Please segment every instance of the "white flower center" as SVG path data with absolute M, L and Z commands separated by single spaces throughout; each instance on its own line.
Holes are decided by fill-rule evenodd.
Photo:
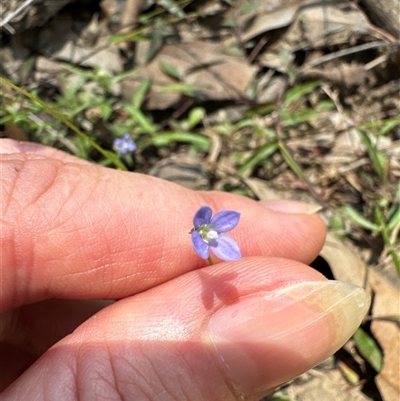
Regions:
M 213 230 L 211 230 L 207 232 L 206 235 L 207 240 L 214 240 L 218 238 L 218 233 L 215 231 Z
M 211 228 L 206 225 L 202 225 L 198 230 L 199 233 L 204 242 L 205 242 L 208 244 L 213 241 L 217 239 L 219 235 L 218 232 Z

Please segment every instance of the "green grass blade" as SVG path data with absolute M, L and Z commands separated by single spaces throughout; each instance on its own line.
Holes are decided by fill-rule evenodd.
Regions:
M 380 349 L 374 339 L 366 333 L 363 329 L 359 328 L 353 336 L 353 338 L 360 353 L 368 362 L 375 370 L 376 372 L 380 372 L 383 362 L 383 355 Z
M 383 215 L 382 212 L 379 207 L 375 207 L 375 217 L 378 223 L 381 224 L 382 228 L 381 233 L 382 231 L 382 237 L 387 248 L 391 256 L 397 271 L 397 272 L 400 277 L 400 258 L 396 251 L 394 244 L 392 244 L 390 236 L 390 231 L 387 224 L 386 223 Z M 398 218 L 395 213 L 394 218 L 395 216 L 395 222 Z
M 152 123 L 141 110 L 130 105 L 125 107 L 125 109 L 129 115 L 133 120 L 136 123 L 140 126 L 145 133 L 152 135 L 156 135 L 157 131 L 157 126 L 153 124 Z
M 294 173 L 301 179 L 308 184 L 308 180 L 306 176 L 301 168 L 291 155 L 286 146 L 282 141 L 278 141 L 278 146 L 283 158 L 284 158 L 286 162 Z
M 400 224 L 400 206 L 398 203 L 392 213 L 392 216 L 391 216 L 389 221 L 388 222 L 387 227 L 390 231 Z
M 161 70 L 167 75 L 177 80 L 179 80 L 181 79 L 181 75 L 177 69 L 177 68 L 165 62 L 161 61 L 159 65 Z
M 321 85 L 321 81 L 313 81 L 315 82 L 310 82 L 295 86 L 294 88 L 288 90 L 286 96 L 285 95 L 284 105 L 287 106 L 298 100 L 304 96 L 310 93 L 317 87 Z
M 280 114 L 281 118 L 283 127 L 291 126 L 301 124 L 299 123 L 307 122 L 313 119 L 317 119 L 320 115 L 320 112 L 315 110 L 309 109 L 305 109 L 299 110 L 294 113 L 285 108 L 280 108 Z
M 244 175 L 246 173 L 250 171 L 258 164 L 263 161 L 267 160 L 271 155 L 277 151 L 278 147 L 277 142 L 272 142 L 263 145 L 250 157 L 243 164 L 238 171 L 240 175 Z
M 134 108 L 139 109 L 142 105 L 146 95 L 148 92 L 151 86 L 151 81 L 150 79 L 146 79 L 137 89 L 134 93 L 132 97 L 132 104 Z
M 211 141 L 208 137 L 198 134 L 183 132 L 174 132 L 170 133 L 161 133 L 156 136 L 152 137 L 152 143 L 156 146 L 170 146 L 171 142 L 175 142 L 188 143 L 193 145 L 203 151 L 208 151 L 211 146 Z
M 366 145 L 367 151 L 372 162 L 373 167 L 378 174 L 383 183 L 387 184 L 388 178 L 386 173 L 385 175 L 384 164 L 386 159 L 378 150 L 376 144 L 374 144 L 368 134 L 364 130 L 360 130 L 362 137 L 363 141 Z
M 189 96 L 195 96 L 195 94 L 199 92 L 201 93 L 202 88 L 198 86 L 195 85 L 182 83 L 178 82 L 178 83 L 167 84 L 159 87 L 157 87 L 157 91 L 160 92 L 171 92 L 187 94 Z
M 269 394 L 265 399 L 265 401 L 292 401 L 289 397 L 282 395 Z
M 194 107 L 189 113 L 187 121 L 187 129 L 185 126 L 185 129 L 191 130 L 201 122 L 206 114 L 206 112 L 204 108 L 200 107 Z
M 118 158 L 114 153 L 104 149 L 93 140 L 89 136 L 84 133 L 63 115 L 43 101 L 35 96 L 2 77 L 0 77 L 0 83 L 5 84 L 28 98 L 32 101 L 37 103 L 41 106 L 48 112 L 61 121 L 72 130 L 80 137 L 84 139 L 95 149 L 118 168 L 122 170 L 126 170 L 125 166 Z
M 366 123 L 360 124 L 356 127 L 359 129 L 377 129 L 382 126 L 381 130 L 380 135 L 384 135 L 387 131 L 392 129 L 399 125 L 400 125 L 400 117 L 393 117 L 395 118 L 386 119 L 375 121 L 371 121 Z
M 382 227 L 370 221 L 363 216 L 351 206 L 344 206 L 341 210 L 349 219 L 359 226 L 365 229 L 375 232 L 380 232 L 382 229 Z

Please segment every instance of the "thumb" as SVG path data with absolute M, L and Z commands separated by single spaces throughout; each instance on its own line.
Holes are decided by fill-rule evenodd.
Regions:
M 306 371 L 332 354 L 345 343 L 361 322 L 369 307 L 369 298 L 365 290 L 346 283 L 326 280 L 310 268 L 298 262 L 281 259 L 255 257 L 229 263 L 222 263 L 190 272 L 146 291 L 118 301 L 104 309 L 83 324 L 73 333 L 55 345 L 3 393 L 3 400 L 88 400 L 99 399 L 137 401 L 186 401 L 209 401 L 259 400 L 275 387 Z

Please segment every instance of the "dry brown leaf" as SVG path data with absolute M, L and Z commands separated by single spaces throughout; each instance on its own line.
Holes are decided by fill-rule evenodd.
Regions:
M 69 41 L 65 42 L 61 49 L 56 52 L 52 55 L 54 59 L 59 60 L 66 61 L 72 64 L 88 67 L 98 68 L 107 71 L 117 73 L 122 72 L 122 63 L 116 46 L 106 46 L 106 40 L 101 40 L 96 46 L 90 47 L 77 45 L 74 41 Z
M 224 54 L 224 48 L 220 44 L 199 42 L 192 42 L 169 45 L 165 46 L 157 55 L 150 64 L 142 68 L 123 81 L 124 99 L 131 99 L 134 92 L 143 81 L 150 78 L 153 84 L 147 104 L 148 109 L 164 109 L 170 107 L 179 100 L 181 96 L 180 92 L 167 92 L 163 89 L 166 85 L 176 83 L 176 80 L 165 73 L 161 67 L 163 63 L 175 69 L 179 74 L 182 83 L 191 85 L 197 88 L 196 93 L 202 100 L 228 100 L 244 98 L 248 87 L 253 77 L 254 69 L 243 57 Z
M 249 178 L 245 178 L 245 182 L 252 192 L 257 196 L 259 200 L 275 200 L 282 199 L 282 194 L 276 190 L 272 188 L 267 181 L 254 177 Z
M 329 265 L 331 269 L 333 276 L 338 280 L 351 283 L 363 287 L 364 285 L 367 268 L 365 264 L 358 254 L 331 233 L 328 233 L 325 244 L 319 255 L 324 258 Z
M 330 2 L 302 2 L 301 6 L 292 17 L 291 25 L 286 33 L 262 56 L 260 60 L 264 66 L 277 69 L 281 71 L 286 71 L 288 67 L 288 62 L 287 58 L 295 51 L 302 49 L 312 49 L 353 42 L 358 38 L 369 33 L 370 29 L 368 21 L 362 13 L 347 0 L 337 0 Z
M 360 85 L 364 83 L 367 77 L 366 71 L 363 65 L 357 64 L 347 64 L 343 63 L 342 65 L 335 69 L 329 68 L 306 68 L 302 70 L 300 75 L 303 79 L 316 80 L 321 79 L 328 82 L 331 82 L 338 85 L 343 85 L 348 88 Z
M 250 40 L 259 35 L 276 29 L 282 28 L 291 24 L 298 10 L 303 3 L 307 3 L 307 1 L 301 0 L 297 0 L 287 1 L 282 4 L 282 0 L 240 0 L 235 2 L 234 7 L 234 11 L 235 15 L 239 15 L 237 22 L 241 33 L 241 40 L 244 42 Z M 244 7 L 251 7 L 254 11 L 243 13 Z
M 398 0 L 361 0 L 361 4 L 366 7 L 367 10 L 369 10 L 369 15 L 372 21 L 382 28 L 391 33 L 395 38 L 399 38 L 400 32 L 400 9 Z
M 377 384 L 382 396 L 385 401 L 392 401 L 400 398 L 400 327 L 393 322 L 388 320 L 377 319 L 372 321 L 371 329 L 374 336 L 382 349 L 384 357 L 383 367 L 376 379 Z M 352 283 L 359 286 L 363 286 L 367 267 L 357 253 L 343 243 L 337 238 L 331 234 L 328 234 L 325 246 L 321 252 L 321 256 L 327 261 L 331 269 L 335 279 Z M 368 288 L 374 293 L 372 315 L 376 318 L 387 316 L 400 315 L 400 279 L 396 274 L 393 265 L 383 270 L 378 271 L 369 267 L 368 274 Z
M 393 322 L 382 320 L 373 320 L 371 327 L 372 332 L 382 348 L 384 356 L 383 368 L 377 377 L 376 382 L 382 396 L 385 401 L 400 400 L 400 327 Z M 400 316 L 400 279 L 395 272 L 394 266 L 388 266 L 391 267 L 381 272 L 371 271 L 370 280 L 369 280 L 374 293 L 373 316 L 376 317 L 396 315 Z
M 209 177 L 204 165 L 197 159 L 189 156 L 172 156 L 157 163 L 149 172 L 149 174 L 194 190 L 210 190 L 210 182 Z
M 368 34 L 370 31 L 368 20 L 363 13 L 346 0 L 338 0 L 331 2 L 321 2 L 309 7 L 305 7 L 300 11 L 297 19 L 304 37 L 312 48 L 329 45 L 343 43 L 348 43 L 355 39 L 355 37 Z
M 357 129 L 353 128 L 355 124 L 348 116 L 340 112 L 330 113 L 330 120 L 335 130 L 340 132 L 337 136 L 331 149 L 324 159 L 325 163 L 335 166 L 342 167 L 360 159 L 364 155 L 365 147 L 360 133 Z

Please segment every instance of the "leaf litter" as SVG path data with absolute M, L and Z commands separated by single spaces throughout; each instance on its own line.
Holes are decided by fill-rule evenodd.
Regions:
M 192 2 L 119 0 L 90 1 L 61 8 L 51 6 L 38 16 L 39 0 L 31 4 L 10 0 L 0 11 L 4 23 L 0 50 L 3 75 L 64 111 L 82 130 L 92 133 L 90 139 L 109 151 L 114 138 L 129 132 L 138 144 L 134 161 L 127 168 L 144 173 L 154 174 L 192 188 L 212 188 L 239 193 L 258 199 L 297 199 L 325 206 L 324 216 L 332 229 L 321 255 L 334 278 L 365 286 L 374 295 L 371 313 L 360 332 L 335 357 L 287 385 L 272 397 L 306 401 L 317 399 L 392 400 L 400 397 L 399 355 L 400 333 L 399 277 L 396 272 L 394 256 L 400 254 L 399 234 L 400 172 L 400 49 L 398 39 L 400 31 L 391 15 L 387 24 L 379 26 L 371 8 L 376 10 L 376 2 L 245 0 Z M 7 112 L 1 114 L 3 136 L 40 141 L 91 160 L 108 164 L 90 145 L 54 121 L 43 111 L 5 90 L 2 95 Z M 199 109 L 202 117 L 188 125 L 190 111 Z M 380 351 L 383 357 L 381 364 L 376 358 Z M 23 110 L 27 119 L 16 117 Z

